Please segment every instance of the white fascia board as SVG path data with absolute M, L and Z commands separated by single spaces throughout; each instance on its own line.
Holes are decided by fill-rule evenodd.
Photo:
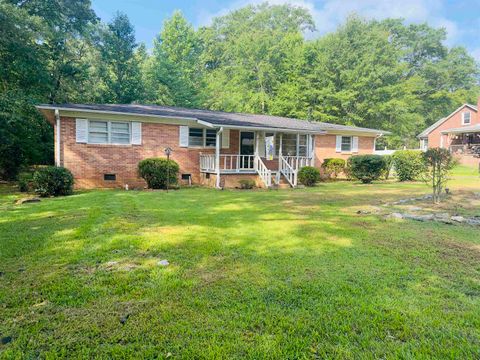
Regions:
M 132 117 L 143 117 L 163 119 L 175 119 L 180 120 L 193 121 L 197 122 L 202 120 L 192 117 L 184 117 L 172 115 L 160 115 L 150 114 L 132 113 L 113 111 L 98 110 L 82 109 L 72 108 L 68 108 L 53 106 L 34 106 L 38 109 L 53 110 L 57 109 L 60 111 L 70 112 L 72 113 L 79 112 L 83 113 L 100 114 L 105 114 L 118 115 Z

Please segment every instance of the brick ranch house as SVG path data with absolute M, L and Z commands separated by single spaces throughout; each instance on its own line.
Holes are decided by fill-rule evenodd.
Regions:
M 451 153 L 455 155 L 462 164 L 479 167 L 480 163 L 480 116 L 478 112 L 480 105 L 480 97 L 477 106 L 466 104 L 462 105 L 449 115 L 437 121 L 418 135 L 420 142 L 420 148 L 425 151 L 429 148 L 439 147 L 449 149 Z
M 54 127 L 55 139 L 55 165 L 67 167 L 74 175 L 77 188 L 116 187 L 145 187 L 145 182 L 137 175 L 137 167 L 140 160 L 151 157 L 165 157 L 164 151 L 168 146 L 173 150 L 170 158 L 179 163 L 181 182 L 218 187 L 237 187 L 240 179 L 253 179 L 259 187 L 270 187 L 283 183 L 293 187 L 297 186 L 297 175 L 300 168 L 307 165 L 319 167 L 324 159 L 334 157 L 346 159 L 353 154 L 370 154 L 374 152 L 376 138 L 385 134 L 385 131 L 263 115 L 242 114 L 159 106 L 133 105 L 103 105 L 66 104 L 62 105 L 42 105 L 36 106 Z

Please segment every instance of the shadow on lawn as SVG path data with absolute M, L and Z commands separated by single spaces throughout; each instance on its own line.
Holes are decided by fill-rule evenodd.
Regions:
M 2 269 L 13 290 L 4 299 L 8 309 L 24 304 L 21 313 L 30 311 L 33 305 L 47 299 L 53 306 L 30 316 L 37 322 L 36 345 L 28 343 L 27 319 L 12 323 L 16 310 L 7 314 L 7 324 L 23 336 L 18 345 L 38 351 L 37 346 L 47 350 L 53 337 L 55 343 L 73 350 L 78 341 L 98 353 L 119 344 L 181 351 L 200 351 L 213 344 L 209 335 L 215 334 L 217 346 L 231 346 L 211 350 L 224 355 L 252 354 L 252 349 L 264 352 L 291 349 L 277 357 L 315 350 L 326 355 L 338 354 L 349 343 L 382 355 L 390 345 L 390 350 L 406 348 L 420 339 L 430 346 L 440 330 L 458 339 L 462 333 L 447 328 L 459 311 L 446 312 L 440 327 L 433 316 L 423 315 L 419 326 L 419 313 L 428 308 L 445 311 L 443 298 L 431 300 L 431 293 L 448 287 L 447 294 L 465 306 L 461 296 L 478 296 L 473 284 L 478 273 L 476 257 L 465 258 L 466 248 L 457 248 L 450 253 L 443 245 L 455 231 L 442 225 L 385 223 L 372 216 L 358 217 L 347 210 L 352 206 L 365 206 L 381 201 L 392 201 L 423 188 L 398 193 L 392 186 L 370 187 L 368 192 L 361 186 L 344 184 L 349 192 L 330 191 L 331 187 L 300 191 L 232 192 L 197 189 L 166 193 L 152 192 L 92 192 L 11 209 L 0 216 Z M 118 317 L 131 313 L 132 327 L 118 327 Z M 168 259 L 171 265 L 165 268 L 156 265 L 159 259 Z

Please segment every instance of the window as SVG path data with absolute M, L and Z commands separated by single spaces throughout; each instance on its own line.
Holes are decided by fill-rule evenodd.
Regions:
M 466 112 L 462 113 L 462 124 L 465 125 L 469 125 L 471 122 L 471 113 L 469 112 Z
M 116 122 L 111 122 L 110 125 L 111 129 L 110 142 L 116 144 L 129 144 L 130 142 L 130 124 L 128 123 Z
M 308 152 L 308 135 L 304 134 L 296 134 L 282 133 L 282 156 L 307 156 Z M 279 154 L 280 142 L 280 135 L 278 132 L 275 137 L 275 150 L 277 155 Z
M 307 135 L 299 135 L 298 150 L 298 156 L 307 156 Z
M 282 136 L 282 155 L 285 156 L 296 156 L 297 154 L 297 135 L 295 134 L 284 133 Z M 277 143 L 278 143 L 280 147 L 280 140 L 278 139 Z
M 131 133 L 130 128 L 130 123 L 126 122 L 95 121 L 91 120 L 89 123 L 88 142 L 94 144 L 130 144 Z
M 90 121 L 89 126 L 89 141 L 90 143 L 99 144 L 104 144 L 108 143 L 108 122 L 100 121 Z
M 193 128 L 189 128 L 189 146 L 196 147 L 216 147 L 216 130 L 214 129 Z
M 206 147 L 215 147 L 216 145 L 216 130 L 212 129 L 206 129 L 205 144 Z
M 189 146 L 196 146 L 200 147 L 203 146 L 203 129 L 199 128 L 189 128 Z
M 350 152 L 352 149 L 352 137 L 348 136 L 342 136 L 341 147 L 341 151 L 344 152 Z
M 428 149 L 428 140 L 429 139 L 425 138 L 421 140 L 421 149 L 425 151 Z

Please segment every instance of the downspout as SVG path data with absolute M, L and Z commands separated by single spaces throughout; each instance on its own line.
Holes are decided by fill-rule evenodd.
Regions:
M 215 158 L 216 178 L 216 188 L 218 189 L 222 188 L 220 186 L 220 147 L 221 149 L 220 136 L 223 131 L 223 127 L 219 127 L 221 128 L 217 131 L 216 138 L 216 154 Z
M 60 119 L 59 110 L 55 108 L 56 131 L 56 136 L 55 161 L 55 165 L 57 166 L 61 166 L 61 162 L 60 155 L 61 154 L 60 149 L 60 143 L 61 145 L 60 138 L 60 133 L 61 135 L 60 126 L 61 126 Z

